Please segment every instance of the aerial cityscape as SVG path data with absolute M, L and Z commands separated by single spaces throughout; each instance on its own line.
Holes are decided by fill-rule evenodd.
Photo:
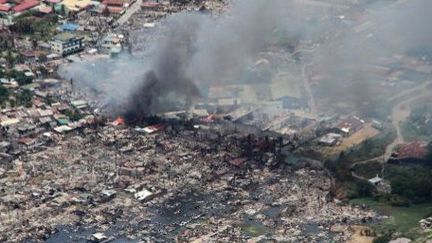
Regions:
M 432 28 L 432 1 L 428 0 L 0 0 L 0 242 L 191 242 L 195 243 L 222 242 L 262 243 L 267 242 L 432 243 Z

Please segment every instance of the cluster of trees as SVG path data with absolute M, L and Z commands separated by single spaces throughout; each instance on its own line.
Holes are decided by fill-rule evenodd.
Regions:
M 0 49 L 1 51 L 8 50 L 14 47 L 14 40 L 12 36 L 10 35 L 4 34 L 0 34 Z
M 425 202 L 432 201 L 432 170 L 424 167 L 425 166 L 392 166 L 387 169 L 388 177 L 390 181 L 392 190 L 392 194 L 399 197 L 398 200 L 404 204 L 403 202 L 407 201 L 409 203 L 421 203 Z
M 12 107 L 17 106 L 21 106 L 30 107 L 32 106 L 33 94 L 31 91 L 26 89 L 19 92 L 15 95 L 15 98 L 11 99 L 10 100 L 11 94 L 11 92 L 5 87 L 1 85 L 0 86 L 0 105 L 3 106 L 7 101 Z
M 426 160 L 430 163 L 428 164 L 432 164 L 432 141 L 430 142 L 429 143 L 427 147 L 428 151 L 427 157 L 426 155 Z
M 15 19 L 15 25 L 10 26 L 10 30 L 15 33 L 32 35 L 37 34 L 41 38 L 45 37 L 50 36 L 58 21 L 58 17 L 54 14 L 41 17 L 37 17 L 34 12 L 30 12 L 24 15 L 24 14 L 20 16 Z
M 351 166 L 352 162 L 348 156 L 343 152 L 342 152 L 337 159 L 333 160 L 326 161 L 325 165 L 328 169 L 333 175 L 336 181 L 338 187 L 343 188 L 346 193 L 346 197 L 349 199 L 357 198 L 366 197 L 372 196 L 374 189 L 373 185 L 366 181 L 359 180 L 353 177 L 351 173 Z
M 25 62 L 23 56 L 18 53 L 14 52 L 9 49 L 4 52 L 4 57 L 6 60 L 9 67 L 13 67 L 16 64 Z
M 33 77 L 31 76 L 26 76 L 24 72 L 15 70 L 13 69 L 9 71 L 1 70 L 0 68 L 0 77 L 3 77 L 9 79 L 13 79 L 17 81 L 19 85 L 24 85 L 32 83 L 33 79 Z
M 30 107 L 32 106 L 33 94 L 30 90 L 24 89 L 26 90 L 23 90 L 19 93 L 16 96 L 16 103 L 13 105 L 20 106 Z
M 415 131 L 419 134 L 428 135 L 432 135 L 432 122 L 430 118 L 432 117 L 432 106 L 427 105 L 423 104 L 424 105 L 420 105 L 412 107 L 411 112 L 409 118 L 409 122 L 414 125 L 413 127 L 418 131 Z
M 0 105 L 3 105 L 7 100 L 8 102 L 9 96 L 9 92 L 7 88 L 0 84 Z
M 77 121 L 83 118 L 82 114 L 78 111 L 80 110 L 72 109 L 74 110 L 67 110 L 63 113 L 72 121 Z

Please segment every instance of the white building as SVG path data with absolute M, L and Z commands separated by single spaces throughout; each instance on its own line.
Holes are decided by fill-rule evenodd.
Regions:
M 84 50 L 83 37 L 79 37 L 71 33 L 67 32 L 63 32 L 63 33 L 56 35 L 51 42 L 51 48 L 52 52 L 65 56 L 74 53 Z

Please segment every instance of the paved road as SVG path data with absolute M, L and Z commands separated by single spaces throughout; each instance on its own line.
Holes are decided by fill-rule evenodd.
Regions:
M 125 12 L 115 23 L 115 26 L 120 26 L 127 22 L 132 15 L 140 9 L 142 4 L 142 0 L 136 0 Z

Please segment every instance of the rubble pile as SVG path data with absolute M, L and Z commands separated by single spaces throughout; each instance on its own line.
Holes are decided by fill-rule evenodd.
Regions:
M 86 227 L 115 236 L 121 236 L 148 241 L 159 239 L 183 241 L 187 239 L 228 241 L 233 242 L 261 238 L 295 241 L 330 237 L 330 229 L 333 224 L 349 225 L 377 217 L 375 213 L 351 206 L 340 206 L 333 202 L 329 195 L 331 180 L 325 170 L 315 165 L 294 167 L 278 161 L 278 149 L 264 144 L 273 144 L 271 138 L 252 137 L 230 131 L 230 137 L 215 128 L 203 129 L 191 129 L 178 125 L 168 125 L 163 132 L 148 134 L 139 129 L 119 126 L 106 126 L 93 129 L 86 128 L 85 133 L 74 131 L 64 134 L 54 134 L 53 143 L 43 151 L 32 151 L 10 162 L 1 164 L 0 218 L 1 240 L 20 241 L 27 239 L 44 239 L 56 231 L 57 226 L 64 225 L 76 229 Z M 310 225 L 314 225 L 321 233 L 307 235 Z M 347 239 L 349 232 L 336 233 L 337 239 Z
M 432 217 L 428 217 L 428 218 L 423 219 L 419 221 L 420 227 L 425 230 L 428 229 L 432 229 Z

